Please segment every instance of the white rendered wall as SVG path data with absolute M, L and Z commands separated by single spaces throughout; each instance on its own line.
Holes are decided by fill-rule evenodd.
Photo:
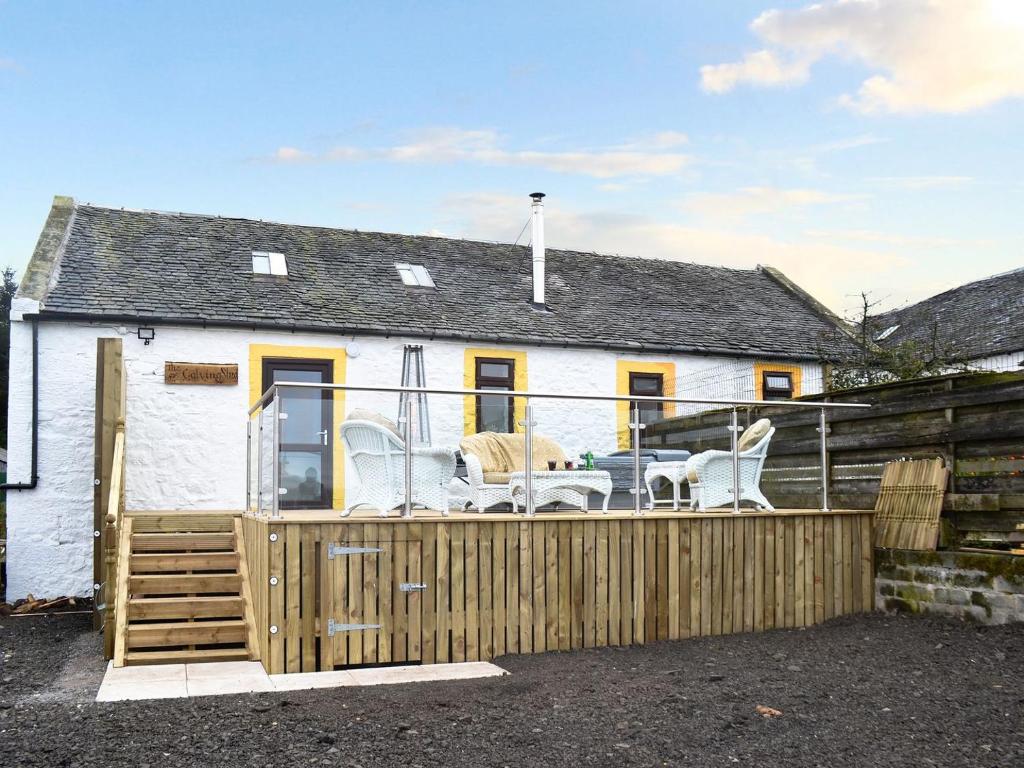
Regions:
M 96 338 L 122 337 L 127 379 L 126 449 L 127 453 L 126 498 L 129 509 L 241 509 L 245 506 L 246 414 L 249 404 L 249 347 L 252 343 L 354 349 L 351 337 L 157 326 L 155 339 L 148 347 L 136 337 L 136 327 L 41 322 L 39 333 L 39 484 L 35 490 L 8 492 L 8 597 L 92 594 L 92 517 Z M 629 355 L 593 350 L 536 348 L 527 350 L 528 388 L 534 391 L 615 394 L 617 359 L 675 362 L 676 374 L 734 361 L 696 356 Z M 423 343 L 428 386 L 461 389 L 464 385 L 465 347 L 504 348 L 496 345 L 363 337 L 346 360 L 347 385 L 399 385 L 404 343 Z M 614 404 L 537 400 L 537 431 L 557 439 L 570 456 L 589 450 L 600 453 L 615 449 L 616 418 Z M 31 325 L 19 320 L 12 323 L 8 477 L 11 482 L 28 481 L 30 471 L 31 417 Z M 165 361 L 236 363 L 239 367 L 238 386 L 176 386 L 163 383 Z M 456 446 L 463 433 L 463 397 L 434 395 L 429 403 L 434 445 Z M 397 394 L 347 393 L 345 411 L 364 406 L 396 417 Z M 821 389 L 820 367 L 811 365 L 804 368 L 804 394 Z M 356 474 L 348 465 L 345 482 L 351 492 Z M 508 350 L 524 350 L 524 346 L 508 345 Z

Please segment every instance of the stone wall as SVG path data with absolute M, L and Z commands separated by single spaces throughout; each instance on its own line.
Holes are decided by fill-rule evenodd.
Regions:
M 875 549 L 876 574 L 875 587 L 876 606 L 879 610 L 942 614 L 985 624 L 1001 624 L 1024 621 L 1024 556 L 962 552 L 926 552 L 903 550 Z

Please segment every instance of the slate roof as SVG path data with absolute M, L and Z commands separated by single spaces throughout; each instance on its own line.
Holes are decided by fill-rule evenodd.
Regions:
M 742 270 L 663 260 L 612 256 L 553 249 L 547 250 L 547 313 L 531 307 L 531 250 L 521 246 L 436 237 L 367 232 L 202 215 L 132 211 L 76 204 L 40 310 L 41 316 L 85 316 L 252 327 L 269 326 L 298 329 L 652 351 L 673 351 L 813 359 L 843 350 L 851 343 L 811 300 L 766 269 Z M 253 249 L 286 254 L 288 278 L 253 275 L 251 259 Z M 394 266 L 397 261 L 426 265 L 436 284 L 436 290 L 404 287 Z
M 875 320 L 875 334 L 898 324 L 898 329 L 880 343 L 888 345 L 911 341 L 930 346 L 934 335 L 939 344 L 952 350 L 962 359 L 969 360 L 1024 350 L 1024 268 L 1015 270 L 957 287 L 907 307 L 878 316 Z

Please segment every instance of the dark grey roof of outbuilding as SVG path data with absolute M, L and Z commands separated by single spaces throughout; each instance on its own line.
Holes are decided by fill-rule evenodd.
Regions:
M 824 309 L 772 269 L 741 270 L 664 260 L 612 256 L 553 249 L 547 251 L 546 313 L 531 307 L 531 259 L 528 247 L 446 238 L 357 231 L 201 215 L 125 210 L 75 204 L 67 224 L 54 266 L 36 269 L 51 273 L 45 291 L 40 290 L 41 316 L 82 316 L 249 327 L 262 326 L 357 334 L 362 333 L 633 350 L 671 351 L 814 359 L 846 349 L 851 343 Z M 253 275 L 251 257 L 253 250 L 280 251 L 287 257 L 288 278 Z M 425 265 L 436 284 L 436 290 L 405 287 L 395 268 L 396 261 Z
M 878 316 L 875 320 L 875 332 L 880 333 L 892 326 L 900 326 L 880 343 L 888 345 L 910 341 L 929 346 L 933 340 L 963 359 L 968 360 L 1024 350 L 1024 267 L 957 287 L 907 307 Z

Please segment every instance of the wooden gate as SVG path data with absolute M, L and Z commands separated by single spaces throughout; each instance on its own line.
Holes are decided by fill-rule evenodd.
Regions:
M 423 593 L 432 594 L 433 586 L 422 583 L 421 542 L 397 540 L 357 541 L 345 536 L 346 541 L 322 542 L 321 562 L 325 570 L 323 604 L 324 608 L 321 618 L 321 669 L 328 670 L 338 667 L 420 662 L 421 656 L 421 625 Z

